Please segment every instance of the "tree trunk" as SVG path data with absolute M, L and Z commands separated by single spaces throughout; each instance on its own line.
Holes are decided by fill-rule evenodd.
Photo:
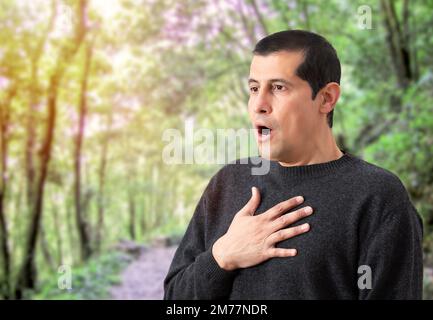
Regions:
M 381 3 L 386 33 L 386 39 L 397 78 L 397 83 L 401 89 L 406 89 L 413 78 L 412 73 L 411 58 L 409 42 L 409 13 L 408 2 L 405 2 L 402 15 L 403 25 L 398 19 L 395 7 L 395 1 L 382 0 Z
M 30 99 L 28 108 L 27 129 L 26 127 L 27 136 L 25 156 L 27 184 L 26 188 L 27 202 L 30 212 L 33 201 L 35 182 L 35 175 L 34 152 L 35 142 L 37 138 L 36 131 L 36 124 L 35 113 L 39 100 L 38 95 L 39 97 L 39 62 L 48 37 L 54 26 L 57 8 L 57 2 L 54 0 L 52 2 L 51 15 L 46 29 L 42 36 L 39 40 L 35 48 L 30 48 L 27 50 L 31 52 L 31 57 L 30 61 L 31 69 L 29 92 Z
M 142 198 L 142 205 L 143 211 L 142 209 L 141 228 L 141 236 L 143 237 L 147 232 L 150 228 L 151 224 L 150 209 L 149 200 L 149 196 L 145 194 L 144 194 Z
M 85 35 L 85 25 L 87 0 L 80 0 L 78 8 L 78 23 L 76 27 L 76 33 L 73 46 L 67 45 L 62 51 L 56 64 L 56 68 L 50 79 L 47 95 L 48 97 L 47 102 L 48 114 L 43 143 L 40 153 L 40 165 L 31 211 L 30 224 L 27 236 L 25 250 L 23 254 L 23 261 L 21 269 L 19 273 L 15 293 L 17 299 L 22 298 L 24 289 L 31 289 L 35 288 L 36 280 L 35 256 L 37 239 L 43 207 L 43 201 L 45 186 L 51 155 L 52 146 L 56 121 L 57 101 L 59 85 L 65 70 L 65 68 L 78 50 Z
M 35 256 L 35 250 L 42 212 L 43 204 L 43 197 L 45 186 L 45 182 L 48 170 L 48 166 L 50 159 L 55 124 L 57 96 L 59 78 L 56 73 L 51 79 L 48 95 L 48 116 L 45 137 L 43 147 L 40 154 L 40 161 L 41 167 L 34 200 L 35 202 L 32 208 L 32 214 L 27 239 L 23 265 L 18 280 L 18 284 L 16 290 L 16 294 L 17 298 L 21 298 L 24 289 L 29 288 L 34 288 L 36 281 L 36 269 L 34 264 Z
M 85 123 L 87 112 L 87 101 L 86 97 L 87 93 L 88 79 L 92 53 L 92 42 L 86 48 L 84 60 L 84 68 L 81 83 L 81 88 L 79 106 L 79 124 L 76 139 L 76 145 L 74 161 L 74 173 L 75 181 L 74 185 L 75 203 L 75 210 L 81 253 L 82 262 L 88 260 L 92 254 L 92 249 L 89 232 L 89 225 L 85 218 L 85 210 L 82 199 L 81 182 L 81 168 L 82 147 L 85 128 Z
M 69 254 L 70 258 L 71 256 L 71 262 L 74 266 L 76 262 L 75 257 L 78 257 L 79 255 L 80 254 L 76 253 L 76 248 L 75 246 L 76 242 L 75 237 L 75 233 L 71 231 L 75 229 L 74 224 L 74 215 L 73 208 L 72 199 L 68 199 L 66 202 L 65 206 L 66 216 L 66 220 L 68 232 L 67 233 L 68 239 L 68 243 L 69 251 L 65 251 L 70 253 Z
M 61 227 L 59 219 L 59 208 L 57 204 L 56 205 L 54 200 L 53 202 L 53 206 L 52 210 L 54 225 L 55 232 L 57 240 L 56 244 L 57 246 L 57 265 L 59 266 L 63 264 L 63 251 L 62 236 Z
M 108 121 L 107 130 L 104 136 L 102 144 L 101 155 L 98 176 L 99 183 L 97 199 L 98 214 L 96 231 L 95 248 L 97 252 L 101 251 L 104 226 L 105 204 L 104 198 L 105 188 L 105 179 L 107 163 L 108 144 L 110 139 L 110 133 L 113 119 L 112 112 L 110 112 Z
M 129 221 L 129 232 L 131 240 L 135 240 L 136 238 L 135 228 L 136 214 L 136 208 L 135 199 L 133 194 L 131 190 L 129 190 L 128 193 L 128 202 L 130 218 Z
M 41 221 L 40 230 L 40 235 L 39 240 L 40 238 L 40 244 L 42 251 L 43 256 L 47 264 L 52 271 L 56 270 L 56 268 L 55 263 L 51 254 L 49 248 L 48 242 L 46 238 L 46 234 L 45 229 L 43 225 L 43 221 Z
M 0 282 L 0 296 L 2 296 L 6 299 L 10 299 L 11 289 L 10 291 L 11 277 L 11 261 L 9 245 L 7 222 L 5 208 L 5 200 L 7 181 L 7 170 L 8 144 L 9 136 L 8 138 L 9 120 L 9 107 L 12 100 L 16 93 L 16 88 L 14 85 L 9 92 L 5 102 L 0 104 L 0 158 L 0 233 L 0 241 L 1 259 L 3 263 L 3 275 L 4 279 Z

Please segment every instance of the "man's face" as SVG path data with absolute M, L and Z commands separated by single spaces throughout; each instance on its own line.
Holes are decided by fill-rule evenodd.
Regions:
M 313 143 L 315 134 L 319 126 L 323 126 L 324 114 L 319 112 L 319 95 L 312 101 L 312 90 L 308 83 L 297 76 L 296 71 L 298 67 L 303 61 L 304 57 L 302 52 L 289 52 L 283 51 L 264 56 L 255 55 L 251 63 L 249 79 L 250 96 L 248 104 L 248 110 L 251 122 L 257 131 L 256 136 L 258 145 L 262 157 L 277 161 L 284 161 L 292 153 L 299 154 L 305 145 Z M 263 148 L 270 142 L 270 153 L 268 157 Z M 268 135 L 262 134 L 264 127 L 271 129 Z

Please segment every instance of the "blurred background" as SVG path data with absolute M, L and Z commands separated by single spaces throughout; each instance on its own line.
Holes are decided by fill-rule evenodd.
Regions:
M 335 109 L 333 131 L 340 147 L 357 156 L 392 171 L 401 178 L 424 221 L 424 241 L 425 263 L 424 298 L 433 299 L 433 237 L 433 1 L 399 1 L 227 0 L 215 1 L 169 0 L 0 0 L 0 297 L 6 299 L 162 299 L 162 284 L 176 246 L 208 181 L 222 164 L 167 164 L 162 160 L 164 131 L 171 128 L 185 132 L 185 123 L 210 130 L 250 128 L 247 112 L 249 65 L 255 43 L 267 34 L 286 29 L 305 29 L 320 33 L 335 46 L 342 64 L 342 96 Z

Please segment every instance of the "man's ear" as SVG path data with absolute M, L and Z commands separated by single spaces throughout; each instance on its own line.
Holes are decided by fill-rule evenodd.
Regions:
M 324 113 L 328 113 L 332 111 L 339 98 L 340 94 L 340 87 L 338 83 L 334 82 L 331 82 L 321 89 L 319 93 L 320 97 L 320 106 L 319 110 Z

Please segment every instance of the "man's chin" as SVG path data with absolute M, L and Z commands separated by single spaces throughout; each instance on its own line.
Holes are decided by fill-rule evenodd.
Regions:
M 261 148 L 259 150 L 259 154 L 261 158 L 272 161 L 278 161 L 279 157 L 277 156 L 279 155 L 274 152 L 269 152 L 269 149 L 268 152 L 263 152 L 266 151 Z
M 261 158 L 269 161 L 279 161 L 278 158 L 274 157 L 271 156 L 271 157 L 260 156 Z

